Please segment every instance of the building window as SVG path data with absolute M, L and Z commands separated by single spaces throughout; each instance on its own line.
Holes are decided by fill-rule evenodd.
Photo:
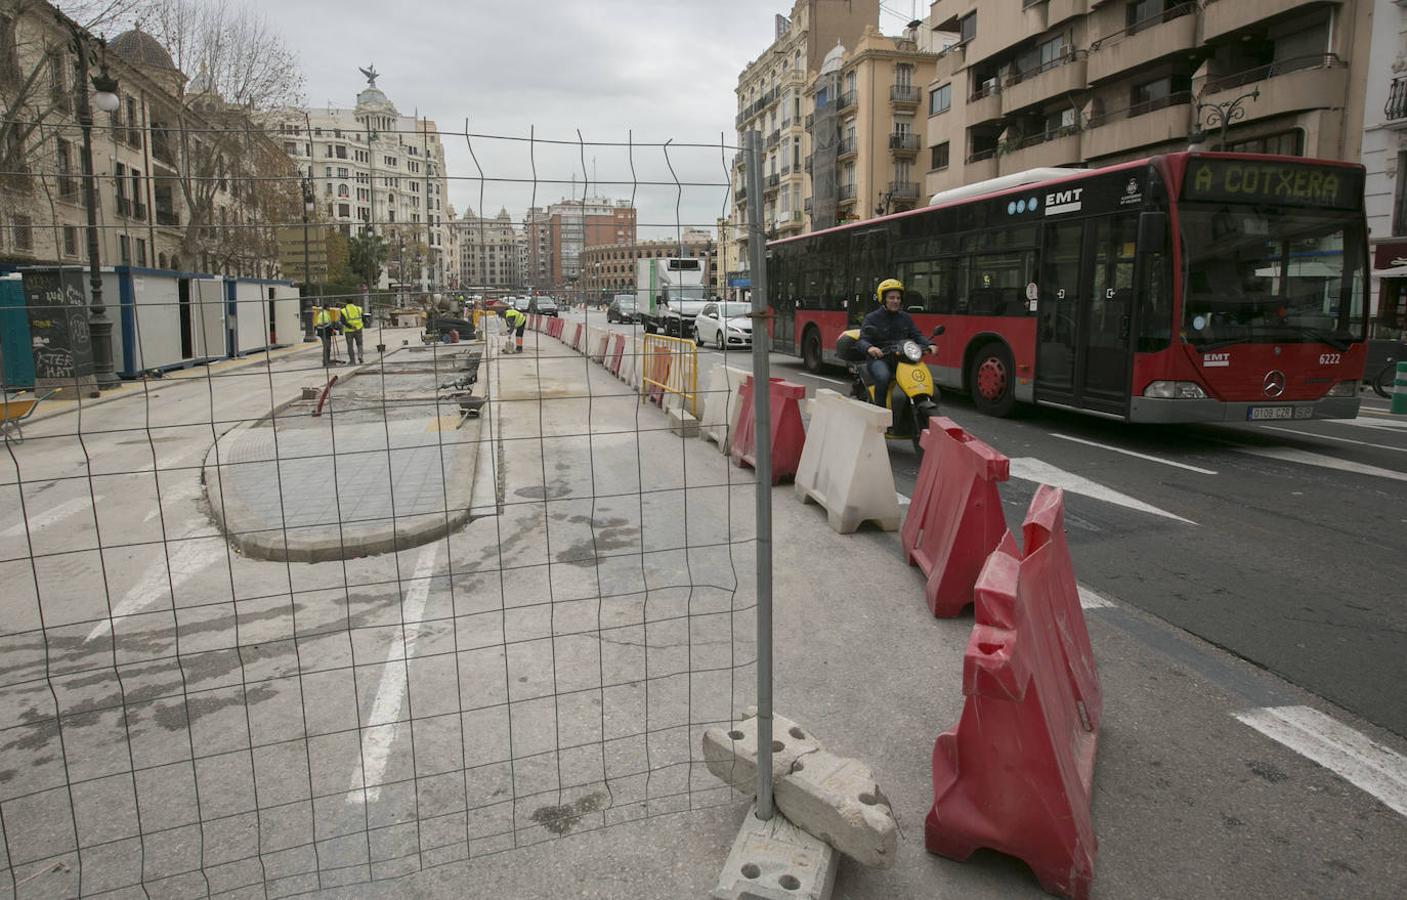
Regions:
M 73 176 L 73 144 L 66 139 L 58 138 L 57 145 L 58 182 L 60 197 L 72 198 L 78 194 L 78 181 Z
M 32 219 L 29 215 L 15 214 L 13 218 L 13 241 L 16 249 L 20 250 L 29 251 L 33 249 L 33 226 Z
M 951 107 L 952 87 L 950 83 L 934 89 L 929 93 L 929 105 L 928 112 L 930 116 L 947 112 Z
M 974 11 L 962 17 L 959 21 L 959 27 L 960 43 L 967 43 L 974 39 L 976 34 L 976 21 L 977 13 Z
M 343 203 L 339 203 L 337 207 L 338 211 L 338 216 L 344 218 L 350 218 L 350 208 L 349 204 Z
M 121 264 L 131 264 L 131 244 L 129 236 L 125 235 L 119 235 L 119 255 Z
M 1285 131 L 1235 142 L 1228 143 L 1225 149 L 1229 152 L 1239 152 L 1291 156 L 1303 156 L 1303 133 L 1299 128 Z
M 1400 151 L 1398 155 L 1398 161 L 1392 221 L 1392 235 L 1397 236 L 1407 235 L 1407 151 Z
M 141 238 L 136 238 L 136 257 L 138 266 L 147 266 L 147 244 L 145 239 Z
M 949 142 L 945 142 L 931 147 L 931 169 L 936 170 L 946 169 L 949 164 Z
M 66 256 L 76 257 L 78 254 L 78 247 L 77 228 L 73 226 L 64 226 L 63 231 L 63 249 Z

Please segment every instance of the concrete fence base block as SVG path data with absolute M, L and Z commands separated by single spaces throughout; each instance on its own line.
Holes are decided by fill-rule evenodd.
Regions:
M 671 431 L 682 438 L 688 438 L 697 437 L 699 433 L 698 421 L 685 410 L 677 408 L 668 410 L 668 420 Z
M 706 730 L 703 739 L 704 760 L 711 773 L 744 795 L 755 795 L 757 775 L 757 719 L 750 708 L 747 717 L 727 728 L 715 727 Z M 773 715 L 773 782 L 790 773 L 797 759 L 822 749 L 820 743 L 796 723 L 781 716 Z
M 729 436 L 738 405 L 737 390 L 750 373 L 745 370 L 732 367 L 714 366 L 707 386 L 700 398 L 700 437 L 715 442 L 721 452 L 727 453 Z
M 802 502 L 815 501 L 827 510 L 829 523 L 836 532 L 846 534 L 855 532 L 863 522 L 870 521 L 887 531 L 897 530 L 902 522 L 884 434 L 891 416 L 887 410 L 822 389 L 817 392 L 812 402 L 810 426 L 795 478 L 795 493 Z
M 879 867 L 892 866 L 897 854 L 898 829 L 889 802 L 878 786 L 870 768 L 864 761 L 842 757 L 825 750 L 814 736 L 790 719 L 773 715 L 773 777 L 776 808 L 796 825 L 864 865 Z M 710 772 L 736 790 L 750 796 L 755 795 L 757 771 L 757 720 L 753 715 L 726 728 L 707 728 L 703 738 L 703 758 Z
M 766 821 L 757 818 L 754 807 L 749 809 L 729 854 L 717 885 L 711 895 L 716 900 L 829 900 L 833 891 L 839 857 L 833 848 L 795 825 L 779 812 Z

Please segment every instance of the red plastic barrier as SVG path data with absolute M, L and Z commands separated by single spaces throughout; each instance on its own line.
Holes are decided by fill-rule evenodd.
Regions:
M 1063 492 L 1043 485 L 1034 499 L 1025 524 L 1026 555 L 1022 558 L 1008 532 L 982 571 L 976 587 L 975 625 L 963 659 L 964 707 L 957 725 L 937 738 L 933 753 L 934 804 L 925 821 L 925 843 L 928 851 L 963 861 L 982 846 L 1025 860 L 1046 890 L 1081 899 L 1089 896 L 1097 847 L 1090 808 L 1093 770 L 1102 708 L 1101 690 L 1078 598 L 1069 553 L 1063 539 Z
M 559 318 L 555 318 L 547 324 L 547 334 L 551 337 L 560 339 L 564 325 L 564 321 Z
M 785 478 L 795 478 L 805 440 L 805 432 L 801 417 L 799 403 L 805 396 L 805 387 L 773 377 L 770 381 L 770 402 L 772 483 L 776 484 Z M 750 375 L 738 388 L 738 426 L 730 437 L 730 456 L 735 464 L 756 468 L 756 434 L 753 401 L 753 379 Z
M 650 402 L 657 406 L 663 407 L 664 385 L 668 384 L 668 379 L 671 366 L 672 357 L 668 347 L 661 345 L 650 346 L 646 351 L 647 380 L 645 383 L 647 395 Z
M 576 323 L 570 345 L 573 349 L 580 349 L 581 340 L 584 330 L 584 325 L 580 323 Z
M 936 418 L 921 437 L 924 454 L 916 486 L 900 534 L 906 560 L 920 567 L 927 579 L 925 597 L 930 611 L 937 617 L 954 617 L 973 601 L 973 587 L 986 560 L 1006 531 L 997 483 L 1009 478 L 1009 459 L 986 444 L 970 435 L 949 418 Z
M 607 365 L 608 370 L 614 375 L 618 376 L 624 353 L 625 341 L 625 336 L 621 334 L 615 334 L 612 339 L 612 348 Z

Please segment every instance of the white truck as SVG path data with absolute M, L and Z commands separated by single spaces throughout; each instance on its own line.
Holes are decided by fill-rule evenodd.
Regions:
M 694 319 L 708 301 L 708 289 L 704 279 L 703 260 L 695 258 L 658 258 L 638 260 L 637 267 L 636 305 L 640 321 L 647 333 L 661 333 L 684 338 L 694 338 Z

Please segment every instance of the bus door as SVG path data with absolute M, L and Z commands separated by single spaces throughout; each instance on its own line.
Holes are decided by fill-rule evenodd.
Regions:
M 1123 415 L 1127 408 L 1137 214 L 1047 224 L 1044 231 L 1039 295 L 1036 388 L 1036 399 Z
M 890 233 L 888 227 L 878 227 L 851 236 L 850 259 L 853 282 L 848 305 L 848 327 L 857 327 L 867 314 L 877 308 L 876 289 L 880 281 L 893 276 L 889 266 L 888 251 Z

